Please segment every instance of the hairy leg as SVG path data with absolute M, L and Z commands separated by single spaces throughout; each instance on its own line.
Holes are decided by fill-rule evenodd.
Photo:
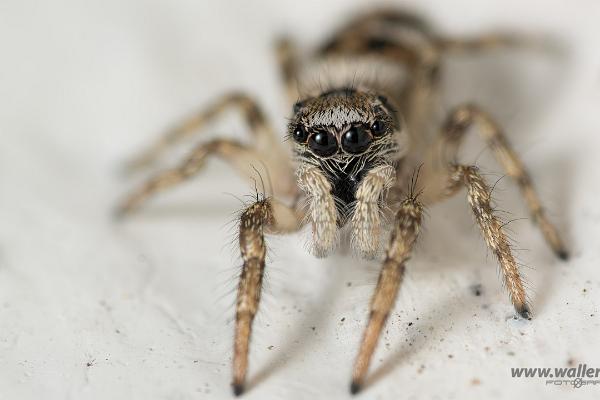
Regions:
M 363 337 L 358 355 L 354 365 L 351 387 L 351 393 L 357 393 L 361 389 L 375 348 L 388 316 L 395 302 L 396 296 L 403 278 L 405 267 L 405 262 L 408 260 L 414 244 L 417 238 L 422 218 L 422 206 L 415 197 L 409 197 L 402 204 L 396 215 L 392 233 L 385 260 L 383 264 L 375 291 L 371 301 L 369 321 Z
M 374 257 L 379 249 L 379 241 L 381 233 L 381 215 L 382 211 L 380 205 L 382 198 L 395 182 L 396 171 L 394 167 L 390 165 L 383 165 L 374 168 L 365 176 L 357 188 L 355 196 L 356 202 L 352 216 L 352 236 L 353 248 L 355 248 L 366 258 L 370 258 Z
M 448 194 L 454 193 L 463 186 L 467 188 L 467 198 L 486 243 L 497 259 L 501 269 L 505 286 L 516 311 L 524 318 L 530 319 L 531 315 L 523 283 L 516 260 L 513 255 L 509 241 L 503 229 L 503 223 L 495 213 L 491 203 L 491 190 L 474 166 L 455 165 L 451 167 Z
M 220 157 L 235 167 L 239 171 L 248 178 L 251 178 L 256 171 L 252 169 L 253 164 L 260 168 L 262 162 L 261 157 L 256 151 L 238 142 L 227 140 L 214 140 L 203 144 L 196 147 L 188 158 L 177 167 L 172 169 L 161 172 L 151 178 L 144 184 L 128 196 L 117 209 L 117 215 L 125 215 L 132 212 L 137 208 L 145 201 L 155 194 L 165 190 L 189 179 L 199 173 L 205 164 L 206 159 L 210 156 L 216 156 Z
M 299 220 L 295 211 L 272 199 L 267 198 L 256 202 L 247 208 L 241 215 L 239 227 L 239 242 L 243 264 L 237 293 L 234 343 L 232 387 L 235 395 L 243 394 L 245 380 L 248 368 L 248 357 L 252 323 L 257 312 L 260 299 L 263 275 L 265 266 L 266 248 L 264 235 L 265 231 L 280 232 L 293 230 L 299 227 Z
M 498 49 L 501 48 L 523 48 L 533 50 L 551 50 L 551 43 L 540 38 L 536 38 L 517 35 L 504 33 L 490 33 L 473 37 L 457 38 L 438 37 L 436 41 L 437 47 L 443 52 L 459 54 L 466 53 L 473 53 Z
M 260 106 L 248 95 L 241 93 L 231 93 L 222 97 L 212 104 L 168 131 L 156 142 L 129 163 L 127 167 L 128 171 L 133 172 L 151 165 L 158 159 L 165 150 L 181 141 L 195 132 L 200 130 L 208 123 L 229 109 L 239 109 L 254 136 L 256 148 L 263 151 L 268 151 L 272 154 L 286 154 L 281 150 L 280 141 L 275 135 Z
M 298 66 L 300 61 L 297 54 L 297 50 L 293 42 L 287 38 L 280 38 L 276 44 L 276 53 L 281 76 L 284 82 L 287 96 L 290 107 L 299 100 L 298 75 Z
M 469 127 L 474 124 L 478 125 L 481 136 L 487 142 L 494 153 L 498 161 L 503 167 L 507 174 L 516 181 L 524 197 L 533 220 L 539 227 L 547 242 L 559 258 L 568 259 L 568 252 L 557 230 L 548 218 L 539 197 L 534 189 L 532 181 L 523 163 L 512 148 L 500 126 L 486 113 L 473 105 L 462 105 L 450 114 L 445 124 L 442 135 L 435 148 L 440 154 L 434 156 L 442 159 L 443 163 L 455 162 L 458 150 Z

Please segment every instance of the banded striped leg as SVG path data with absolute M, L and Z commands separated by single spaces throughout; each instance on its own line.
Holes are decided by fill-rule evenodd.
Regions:
M 274 153 L 285 154 L 274 150 L 281 147 L 279 142 L 258 103 L 246 94 L 240 93 L 232 93 L 224 96 L 211 105 L 184 121 L 167 132 L 160 139 L 141 154 L 133 159 L 127 166 L 127 171 L 132 172 L 145 168 L 153 164 L 167 148 L 180 142 L 202 128 L 208 123 L 227 110 L 232 108 L 239 109 L 255 138 L 256 148 L 263 150 L 268 150 Z
M 470 126 L 477 122 L 480 129 L 478 131 L 493 151 L 498 161 L 503 167 L 507 174 L 516 181 L 528 207 L 533 220 L 539 227 L 546 241 L 560 259 L 568 260 L 568 252 L 556 228 L 550 221 L 534 188 L 530 177 L 524 165 L 512 148 L 501 128 L 489 115 L 473 105 L 462 105 L 449 115 L 437 148 L 440 151 L 449 151 L 449 157 L 455 158 L 464 137 Z M 444 162 L 449 161 L 454 162 L 443 155 Z
M 505 286 L 516 311 L 524 318 L 531 319 L 531 313 L 528 305 L 524 287 L 517 264 L 512 253 L 509 241 L 503 230 L 503 223 L 494 213 L 491 203 L 491 190 L 479 173 L 476 167 L 472 166 L 457 165 L 451 167 L 451 173 L 449 189 L 449 193 L 453 193 L 463 186 L 467 188 L 467 198 L 486 243 L 497 259 L 501 269 Z
M 369 321 L 363 337 L 358 356 L 355 362 L 350 390 L 353 394 L 358 392 L 362 387 L 374 350 L 389 314 L 394 304 L 405 270 L 405 262 L 408 260 L 414 244 L 417 238 L 422 218 L 422 206 L 415 197 L 410 197 L 403 202 L 395 218 L 395 224 L 391 237 L 386 256 L 371 303 Z
M 237 294 L 234 345 L 232 387 L 235 395 L 241 395 L 244 390 L 245 380 L 248 368 L 248 356 L 252 325 L 253 320 L 258 310 L 265 264 L 266 248 L 264 234 L 267 229 L 276 232 L 292 231 L 299 227 L 299 218 L 293 210 L 272 199 L 268 198 L 258 201 L 250 206 L 242 213 L 239 226 L 239 242 L 243 264 Z
M 469 38 L 449 38 L 441 37 L 436 39 L 436 43 L 440 51 L 452 53 L 472 53 L 500 48 L 507 48 L 550 49 L 549 44 L 540 38 L 536 38 L 502 33 L 492 33 Z
M 192 177 L 200 172 L 208 156 L 219 156 L 232 165 L 244 175 L 251 178 L 253 171 L 251 165 L 260 165 L 261 161 L 261 156 L 254 150 L 237 142 L 228 140 L 214 140 L 198 146 L 187 159 L 176 168 L 164 171 L 152 177 L 138 189 L 128 196 L 117 209 L 117 216 L 122 216 L 132 212 L 137 208 L 146 200 L 158 192 L 163 191 Z

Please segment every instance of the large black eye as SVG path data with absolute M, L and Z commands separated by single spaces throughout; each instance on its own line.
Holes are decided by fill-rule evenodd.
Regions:
M 371 124 L 370 129 L 374 136 L 380 136 L 384 134 L 385 132 L 385 126 L 383 122 L 379 120 L 376 120 Z
M 369 146 L 371 142 L 371 137 L 366 131 L 363 126 L 352 126 L 348 131 L 343 134 L 342 139 L 342 147 L 346 152 L 354 154 L 358 154 L 366 151 Z
M 308 145 L 311 150 L 317 155 L 324 157 L 330 156 L 337 152 L 338 146 L 335 136 L 331 132 L 325 131 L 318 131 L 313 135 L 309 138 Z
M 293 134 L 292 134 L 295 141 L 299 143 L 305 143 L 308 137 L 308 133 L 303 126 L 299 124 L 294 129 Z

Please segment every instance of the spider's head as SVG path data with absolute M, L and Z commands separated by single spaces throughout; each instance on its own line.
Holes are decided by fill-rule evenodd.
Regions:
M 289 125 L 289 135 L 295 143 L 295 152 L 303 157 L 321 161 L 326 160 L 348 161 L 353 158 L 359 157 L 368 158 L 387 155 L 394 146 L 394 134 L 400 130 L 400 126 L 396 112 L 385 97 L 379 95 L 357 90 L 350 88 L 343 88 L 325 92 L 315 97 L 309 98 L 299 102 L 294 106 L 294 115 Z

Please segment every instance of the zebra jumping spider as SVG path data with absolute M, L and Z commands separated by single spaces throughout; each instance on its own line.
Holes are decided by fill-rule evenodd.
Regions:
M 468 202 L 487 245 L 497 259 L 511 301 L 517 313 L 524 318 L 531 318 L 524 285 L 501 220 L 492 207 L 490 187 L 475 166 L 458 163 L 458 150 L 470 126 L 475 126 L 506 172 L 518 185 L 534 221 L 557 256 L 567 260 L 568 254 L 557 231 L 546 215 L 523 163 L 511 147 L 501 128 L 487 112 L 472 104 L 459 105 L 444 118 L 435 114 L 439 107 L 436 95 L 443 59 L 449 53 L 465 53 L 521 43 L 512 36 L 490 35 L 467 39 L 440 38 L 418 17 L 392 10 L 379 10 L 359 16 L 344 26 L 325 45 L 302 57 L 288 39 L 278 41 L 277 54 L 290 103 L 295 105 L 286 133 L 294 154 L 291 158 L 258 104 L 244 93 L 229 94 L 169 132 L 130 165 L 132 170 L 149 166 L 170 146 L 197 131 L 227 109 L 239 108 L 253 136 L 251 144 L 220 138 L 202 143 L 176 168 L 159 173 L 126 198 L 119 209 L 120 214 L 130 213 L 151 196 L 186 180 L 200 172 L 209 157 L 220 157 L 250 180 L 255 173 L 254 165 L 263 165 L 272 184 L 265 195 L 242 211 L 239 222 L 239 243 L 243 265 L 237 291 L 232 386 L 236 396 L 243 392 L 248 366 L 248 353 L 253 320 L 258 309 L 266 254 L 265 233 L 283 233 L 297 231 L 307 224 L 312 226 L 311 250 L 317 257 L 326 257 L 336 247 L 342 228 L 350 233 L 352 248 L 364 258 L 376 258 L 382 247 L 381 242 L 387 241 L 379 278 L 371 301 L 368 323 L 355 361 L 350 390 L 356 394 L 363 385 L 374 350 L 396 298 L 408 260 L 420 229 L 424 207 L 453 195 L 465 187 Z M 311 84 L 310 71 L 327 75 L 327 85 Z

